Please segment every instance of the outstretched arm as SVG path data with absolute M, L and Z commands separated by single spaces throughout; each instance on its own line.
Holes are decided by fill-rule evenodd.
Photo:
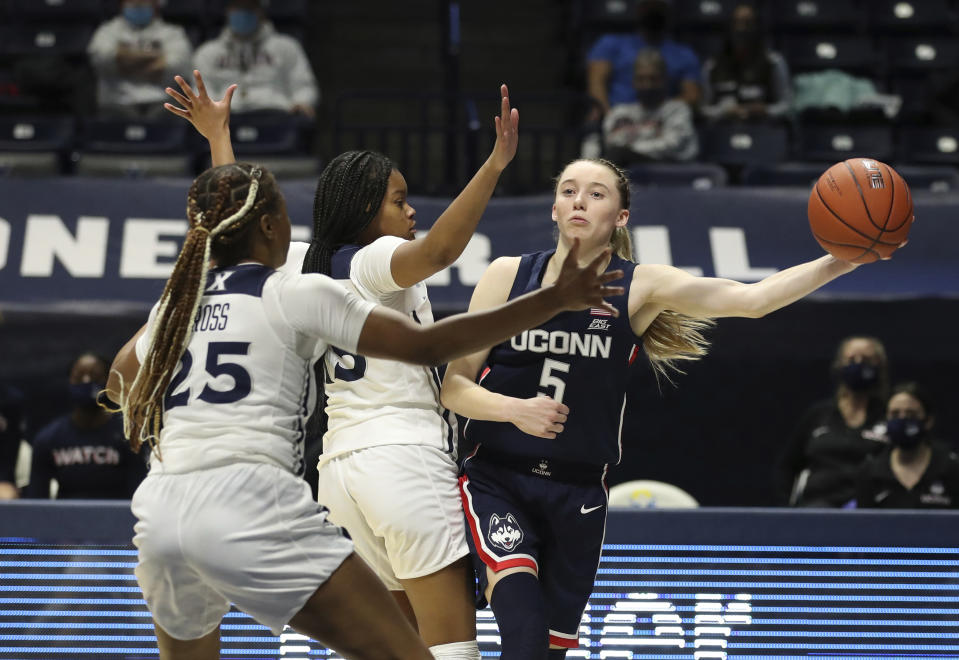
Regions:
M 193 70 L 198 90 L 194 91 L 187 81 L 179 75 L 174 77 L 182 93 L 170 87 L 165 88 L 166 93 L 179 103 L 181 107 L 168 103 L 163 104 L 166 110 L 189 121 L 203 137 L 207 139 L 210 145 L 213 166 L 230 164 L 236 161 L 232 146 L 229 124 L 230 106 L 233 95 L 237 88 L 237 84 L 229 85 L 221 101 L 213 101 L 209 96 L 199 70 Z
M 502 172 L 514 157 L 517 149 L 519 116 L 518 110 L 510 107 L 507 85 L 501 85 L 501 114 L 493 119 L 497 136 L 492 153 L 464 189 L 437 220 L 422 240 L 410 241 L 396 249 L 391 259 L 391 272 L 396 283 L 405 288 L 423 280 L 453 264 L 466 247 L 482 216 Z
M 576 262 L 578 241 L 565 260 L 559 277 L 554 284 L 522 296 L 508 303 L 491 309 L 452 316 L 430 325 L 421 326 L 404 315 L 378 306 L 369 315 L 360 334 L 357 350 L 364 355 L 420 364 L 437 365 L 485 349 L 526 329 L 544 322 L 561 311 L 598 306 L 615 313 L 615 308 L 602 299 L 624 289 L 605 285 L 623 275 L 621 270 L 599 273 L 599 267 L 609 255 L 608 249 L 586 266 L 580 267 Z
M 553 438 L 561 431 L 569 410 L 564 404 L 554 401 L 551 397 L 540 396 L 524 399 L 492 392 L 476 382 L 477 375 L 486 362 L 489 352 L 488 347 L 452 362 L 448 365 L 441 391 L 441 401 L 444 406 L 460 415 L 479 420 L 512 423 L 525 432 L 538 437 Z M 498 258 L 489 267 L 474 290 L 469 309 L 470 313 L 486 310 L 500 306 L 506 301 L 519 264 L 519 258 Z
M 726 279 L 693 276 L 677 268 L 659 265 L 642 265 L 635 268 L 629 308 L 633 317 L 645 304 L 701 318 L 738 317 L 758 318 L 798 300 L 839 276 L 854 270 L 858 265 L 827 256 L 780 271 L 758 282 L 748 284 Z

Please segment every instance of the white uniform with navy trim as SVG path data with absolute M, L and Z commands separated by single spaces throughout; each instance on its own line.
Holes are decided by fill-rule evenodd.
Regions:
M 391 590 L 402 590 L 399 580 L 430 575 L 468 554 L 457 482 L 455 416 L 438 403 L 441 381 L 435 369 L 354 355 L 340 346 L 331 346 L 325 357 L 328 425 L 319 466 L 318 500 L 330 509 L 330 519 L 348 530 L 359 552 Z M 422 282 L 403 289 L 392 277 L 391 264 L 393 252 L 407 241 L 387 235 L 366 246 L 347 246 L 333 255 L 332 276 L 360 298 L 392 308 L 419 323 L 432 324 L 433 316 L 426 288 Z M 284 270 L 300 272 L 308 244 L 292 244 Z
M 191 640 L 213 631 L 232 602 L 277 633 L 352 551 L 352 544 L 313 500 L 306 482 L 294 475 L 302 469 L 302 443 L 306 419 L 314 401 L 313 365 L 331 342 L 355 350 L 364 323 L 374 305 L 355 297 L 324 275 L 289 277 L 257 263 L 212 271 L 195 320 L 194 331 L 165 396 L 164 423 L 150 473 L 132 498 L 139 562 L 135 572 L 155 621 L 171 636 Z M 144 360 L 156 314 L 154 307 L 146 334 L 136 344 L 137 359 Z

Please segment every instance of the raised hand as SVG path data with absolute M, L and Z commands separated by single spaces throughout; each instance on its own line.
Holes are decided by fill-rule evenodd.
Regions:
M 494 118 L 496 134 L 496 141 L 489 159 L 492 165 L 501 171 L 505 169 L 514 157 L 517 149 L 518 139 L 519 114 L 516 108 L 511 109 L 509 99 L 507 87 L 504 83 L 501 87 L 501 115 Z
M 578 310 L 593 307 L 607 310 L 615 317 L 620 315 L 618 309 L 603 299 L 609 296 L 624 294 L 624 288 L 620 286 L 606 286 L 606 283 L 622 278 L 625 272 L 617 270 L 600 273 L 601 267 L 608 262 L 612 248 L 606 248 L 594 259 L 584 267 L 578 266 L 579 239 L 575 238 L 570 248 L 554 285 L 566 310 Z
M 568 407 L 546 396 L 538 396 L 533 398 L 516 400 L 510 412 L 510 421 L 520 430 L 530 435 L 550 439 L 556 438 L 558 433 L 562 433 L 569 411 Z
M 170 87 L 165 88 L 166 93 L 179 103 L 181 108 L 169 103 L 163 104 L 166 110 L 189 121 L 202 136 L 210 140 L 227 131 L 229 126 L 230 104 L 237 85 L 233 84 L 226 91 L 221 101 L 215 101 L 210 98 L 204 84 L 201 74 L 198 70 L 193 70 L 197 88 L 196 92 L 182 76 L 175 76 L 175 80 L 182 91 L 182 93 Z

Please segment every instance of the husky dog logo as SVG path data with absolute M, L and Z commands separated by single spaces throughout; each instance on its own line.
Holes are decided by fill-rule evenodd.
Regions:
M 513 514 L 507 513 L 505 517 L 501 517 L 495 514 L 491 515 L 488 537 L 492 544 L 507 551 L 513 550 L 524 538 L 524 534 Z

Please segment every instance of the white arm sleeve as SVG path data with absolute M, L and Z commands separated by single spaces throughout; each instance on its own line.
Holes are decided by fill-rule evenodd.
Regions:
M 321 274 L 303 274 L 284 278 L 278 289 L 280 306 L 290 326 L 296 331 L 306 335 L 316 337 L 351 352 L 356 350 L 360 335 L 368 315 L 375 305 L 352 294 L 333 280 Z
M 149 349 L 152 334 L 156 319 L 159 303 L 155 303 L 149 315 L 146 329 L 142 335 L 140 336 L 135 344 L 135 351 L 138 362 L 143 364 L 146 354 Z
M 391 264 L 393 253 L 398 247 L 406 242 L 404 239 L 392 236 L 383 236 L 361 249 L 353 256 L 350 266 L 350 279 L 361 292 L 369 292 L 373 298 L 379 298 L 381 295 L 400 291 L 404 288 L 397 284 L 392 275 Z

